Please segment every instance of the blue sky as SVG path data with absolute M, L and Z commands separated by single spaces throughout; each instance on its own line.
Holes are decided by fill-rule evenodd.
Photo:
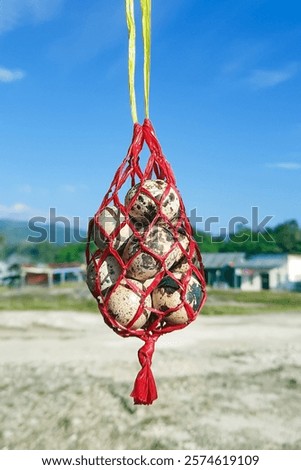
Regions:
M 230 217 L 241 216 L 250 219 L 252 205 L 259 207 L 260 218 L 272 215 L 271 226 L 295 217 L 301 224 L 301 86 L 301 6 L 297 0 L 258 0 L 153 0 L 152 54 L 150 116 L 164 151 L 175 172 L 177 183 L 188 211 L 194 209 L 205 219 L 211 216 L 219 217 L 221 226 L 227 226 Z M 127 33 L 124 12 L 124 0 L 2 0 L 0 14 L 0 157 L 1 164 L 0 218 L 26 219 L 35 215 L 47 216 L 50 207 L 56 208 L 57 214 L 70 217 L 79 216 L 83 225 L 96 210 L 130 144 L 132 130 L 127 81 Z M 143 119 L 142 66 L 141 38 L 138 33 L 137 96 L 140 123 Z M 139 1 L 136 1 L 137 23 L 139 23 Z

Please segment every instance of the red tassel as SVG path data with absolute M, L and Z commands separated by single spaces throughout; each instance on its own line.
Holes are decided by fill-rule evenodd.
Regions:
M 139 361 L 142 367 L 137 376 L 135 382 L 133 390 L 130 396 L 134 398 L 134 404 L 141 405 L 150 405 L 158 398 L 156 384 L 151 370 L 152 358 L 154 351 L 155 342 L 156 339 L 152 337 L 148 337 L 148 338 L 138 352 Z

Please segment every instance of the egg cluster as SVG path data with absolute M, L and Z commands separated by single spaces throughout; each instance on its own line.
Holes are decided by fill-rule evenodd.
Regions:
M 203 294 L 202 287 L 197 275 L 199 264 L 196 251 L 195 241 L 187 235 L 181 221 L 181 207 L 180 198 L 176 190 L 161 179 L 151 180 L 149 179 L 130 188 L 125 197 L 124 205 L 120 204 L 120 208 L 112 205 L 107 206 L 95 215 L 92 224 L 91 237 L 97 247 L 87 267 L 87 283 L 90 290 L 118 326 L 134 330 L 160 328 L 171 325 L 185 325 L 197 314 L 200 308 Z

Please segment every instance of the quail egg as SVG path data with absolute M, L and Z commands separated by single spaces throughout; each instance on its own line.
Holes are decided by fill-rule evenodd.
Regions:
M 186 273 L 189 268 L 192 264 L 199 268 L 200 266 L 195 249 L 194 248 L 193 255 L 191 261 L 191 263 L 188 262 L 188 260 L 187 256 L 182 254 L 182 255 L 179 260 L 175 262 L 176 263 L 172 266 L 171 271 L 174 273 Z
M 135 316 L 142 301 L 142 293 L 144 290 L 143 284 L 141 282 L 134 280 L 130 280 L 138 289 L 137 293 L 124 279 L 111 294 L 108 301 L 108 309 L 113 318 L 121 325 L 126 327 Z M 150 312 L 146 307 L 151 308 L 152 304 L 150 295 L 148 295 L 144 301 L 143 309 L 140 315 L 131 327 L 131 329 L 136 330 L 142 328 L 149 318 Z
M 113 206 L 107 206 L 97 215 L 95 217 L 92 234 L 94 241 L 98 248 L 104 250 L 109 242 L 109 236 L 125 221 L 125 217 L 123 213 L 117 207 Z M 112 246 L 117 250 L 125 243 L 132 234 L 132 231 L 127 222 L 116 234 L 114 238 Z M 107 235 L 106 237 L 100 230 L 99 226 L 104 230 Z
M 100 265 L 99 264 L 100 257 L 95 258 L 95 261 L 92 259 L 89 264 L 87 270 L 87 284 L 92 294 L 96 297 L 100 294 L 99 290 L 103 292 L 110 287 L 115 284 L 122 270 L 120 265 L 116 259 L 112 255 L 108 255 Z M 96 280 L 98 274 L 99 281 L 99 288 L 96 281 Z
M 160 179 L 154 180 L 146 180 L 143 184 L 139 183 L 131 188 L 126 195 L 125 200 L 125 206 L 129 206 L 133 198 L 138 192 L 138 196 L 129 211 L 130 216 L 136 220 L 141 221 L 146 224 L 152 221 L 160 210 L 162 215 L 164 215 L 170 221 L 171 221 L 178 217 L 180 206 L 179 198 L 175 190 L 170 186 L 167 194 L 162 197 L 168 185 L 166 182 Z
M 158 310 L 164 312 L 170 309 L 176 309 L 178 305 L 180 307 L 171 313 L 167 313 L 164 317 L 164 319 L 168 325 L 186 324 L 189 320 L 189 316 L 185 307 L 185 303 L 191 306 L 194 312 L 198 312 L 201 304 L 202 296 L 202 289 L 200 284 L 197 279 L 193 276 L 189 280 L 183 305 L 181 306 L 183 299 L 183 289 L 182 284 L 177 282 L 172 278 L 168 276 L 165 276 L 160 283 L 157 288 L 155 288 L 152 294 L 153 307 Z M 181 279 L 181 274 L 174 276 L 179 279 Z
M 154 226 L 145 236 L 143 240 L 143 233 L 141 233 L 142 240 L 140 241 L 134 234 L 129 240 L 124 248 L 123 257 L 124 262 L 129 264 L 127 271 L 128 277 L 141 281 L 144 281 L 155 276 L 160 271 L 162 267 L 161 261 L 155 256 L 158 255 L 164 259 L 165 259 L 165 264 L 168 269 L 170 267 L 184 255 L 178 244 L 174 245 L 175 239 L 171 231 L 162 226 Z M 188 240 L 186 236 L 179 234 L 179 240 L 184 250 L 188 245 Z

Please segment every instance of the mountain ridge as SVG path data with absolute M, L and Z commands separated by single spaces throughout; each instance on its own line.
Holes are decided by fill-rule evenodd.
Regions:
M 59 222 L 53 224 L 29 221 L 24 220 L 24 221 L 2 218 L 0 221 L 0 235 L 4 238 L 6 245 L 16 245 L 30 242 L 35 243 L 48 242 L 60 245 L 67 243 L 83 242 L 86 236 L 87 231 L 84 229 L 72 226 L 63 226 L 63 224 Z

